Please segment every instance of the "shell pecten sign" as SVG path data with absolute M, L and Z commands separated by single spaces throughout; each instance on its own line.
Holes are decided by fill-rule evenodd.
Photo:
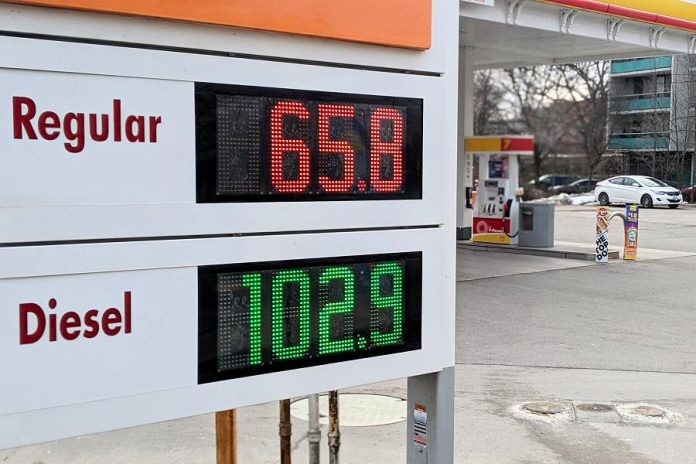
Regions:
M 432 0 L 263 0 L 180 0 L 174 1 L 142 0 L 15 0 L 6 3 L 11 3 L 158 18 L 304 35 L 396 47 L 425 50 L 431 47 Z
M 576 9 L 625 18 L 637 21 L 690 31 L 696 31 L 696 2 L 689 0 L 537 0 L 545 3 L 554 4 Z

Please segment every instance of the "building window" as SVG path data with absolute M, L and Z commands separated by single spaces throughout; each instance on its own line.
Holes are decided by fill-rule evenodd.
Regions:
M 633 83 L 634 89 L 633 93 L 636 94 L 642 94 L 643 92 L 643 82 L 642 78 L 635 78 Z

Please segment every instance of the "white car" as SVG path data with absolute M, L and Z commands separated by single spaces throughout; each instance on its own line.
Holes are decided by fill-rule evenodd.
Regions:
M 617 176 L 598 183 L 595 188 L 595 198 L 599 204 L 604 206 L 615 203 L 630 204 L 639 204 L 644 208 L 651 208 L 654 206 L 667 206 L 674 209 L 679 207 L 683 201 L 680 191 L 655 178 L 644 176 Z

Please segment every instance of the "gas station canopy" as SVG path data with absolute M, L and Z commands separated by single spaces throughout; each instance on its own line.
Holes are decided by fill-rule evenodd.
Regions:
M 680 53 L 693 53 L 696 46 L 696 5 L 680 0 L 643 1 L 639 0 L 559 0 L 551 2 L 536 0 L 496 0 L 483 3 L 464 0 L 460 5 L 460 47 L 471 49 L 475 66 L 479 68 L 512 67 L 549 63 L 559 63 Z

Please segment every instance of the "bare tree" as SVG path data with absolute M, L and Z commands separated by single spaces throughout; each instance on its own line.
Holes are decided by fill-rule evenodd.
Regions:
M 534 171 L 535 179 L 541 176 L 543 164 L 551 155 L 557 154 L 563 138 L 566 134 L 566 128 L 562 122 L 563 115 L 559 114 L 560 106 L 552 103 L 566 99 L 565 90 L 559 83 L 558 68 L 553 66 L 537 66 L 510 69 L 506 70 L 507 81 L 505 87 L 513 102 L 513 107 L 516 115 L 524 125 L 526 130 L 535 136 Z
M 493 123 L 502 121 L 501 106 L 503 102 L 505 91 L 500 82 L 500 72 L 496 70 L 489 70 L 476 71 L 474 78 L 474 134 L 479 135 L 488 135 L 496 132 L 496 128 Z
M 567 97 L 573 102 L 572 109 L 574 127 L 582 143 L 583 150 L 586 155 L 586 166 L 588 179 L 592 179 L 599 165 L 604 162 L 608 146 L 607 128 L 610 62 L 606 61 L 591 61 L 581 63 L 562 65 L 557 66 L 557 72 L 553 75 L 560 77 L 560 85 L 565 88 Z
M 680 183 L 691 184 L 691 178 L 685 179 L 687 170 L 686 162 L 694 153 L 694 137 L 696 130 L 696 85 L 694 73 L 690 70 L 696 65 L 696 57 L 689 55 L 688 56 L 674 57 L 674 64 L 671 82 L 671 106 L 672 110 L 669 127 L 669 150 L 668 159 L 659 166 L 662 178 L 676 180 Z

